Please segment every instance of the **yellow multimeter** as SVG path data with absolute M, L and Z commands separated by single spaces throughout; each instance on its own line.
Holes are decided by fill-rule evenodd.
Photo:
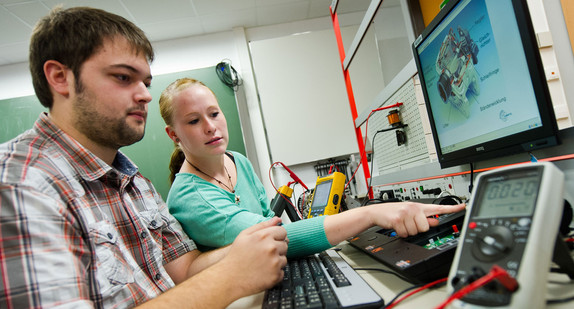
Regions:
M 335 172 L 334 173 L 324 177 L 320 177 L 317 179 L 316 186 L 314 190 L 308 217 L 309 218 L 325 215 L 332 215 L 338 213 L 340 210 L 341 202 L 344 190 L 346 177 L 343 173 Z

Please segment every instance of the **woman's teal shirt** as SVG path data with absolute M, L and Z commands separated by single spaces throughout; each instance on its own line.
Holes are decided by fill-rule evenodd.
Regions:
M 234 157 L 237 170 L 237 183 L 235 187 L 235 194 L 229 192 L 192 174 L 186 173 L 178 173 L 172 185 L 167 198 L 167 203 L 170 211 L 181 224 L 186 233 L 193 239 L 201 250 L 208 250 L 231 244 L 241 231 L 260 222 L 266 221 L 275 216 L 269 205 L 269 201 L 262 184 L 255 173 L 251 164 L 245 156 L 236 152 L 231 152 Z M 293 257 L 308 255 L 319 252 L 332 247 L 326 237 L 323 224 L 325 217 L 316 217 L 311 219 L 307 219 L 285 224 L 289 241 L 288 256 Z M 236 204 L 236 194 L 240 201 Z

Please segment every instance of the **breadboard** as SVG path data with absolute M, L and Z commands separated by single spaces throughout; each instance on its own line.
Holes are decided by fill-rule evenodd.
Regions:
M 406 143 L 402 145 L 398 146 L 395 130 L 377 133 L 375 138 L 375 133 L 379 130 L 392 128 L 387 119 L 388 112 L 392 109 L 387 109 L 375 112 L 370 117 L 368 121 L 367 135 L 374 153 L 374 158 L 380 174 L 412 167 L 428 162 L 430 162 L 428 140 L 423 119 L 428 123 L 427 116 L 421 117 L 421 112 L 427 113 L 424 109 L 424 102 L 417 100 L 417 94 L 415 88 L 417 78 L 411 77 L 386 100 L 380 106 L 389 106 L 400 102 L 404 104 L 398 108 L 402 123 L 408 126 L 402 129 L 406 135 Z M 430 130 L 426 131 L 430 134 Z

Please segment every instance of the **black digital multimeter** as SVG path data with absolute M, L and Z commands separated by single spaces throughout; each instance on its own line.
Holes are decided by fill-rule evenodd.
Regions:
M 482 173 L 477 179 L 477 184 L 468 207 L 463 230 L 449 275 L 448 288 L 449 292 L 455 292 L 489 271 L 494 264 L 501 267 L 519 282 L 519 290 L 511 294 L 503 288 L 480 288 L 468 294 L 458 301 L 452 302 L 455 307 L 474 308 L 496 307 L 501 308 L 544 308 L 546 292 L 546 280 L 562 214 L 563 206 L 564 175 L 554 164 L 547 162 L 506 167 Z

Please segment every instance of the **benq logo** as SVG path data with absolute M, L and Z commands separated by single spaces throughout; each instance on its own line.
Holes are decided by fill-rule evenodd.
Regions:
M 513 113 L 508 113 L 503 110 L 501 110 L 499 114 L 499 118 L 504 122 L 508 121 L 508 119 L 512 114 Z
M 476 150 L 477 152 L 482 151 L 484 151 L 485 150 L 483 146 L 479 146 L 481 147 L 477 147 Z

